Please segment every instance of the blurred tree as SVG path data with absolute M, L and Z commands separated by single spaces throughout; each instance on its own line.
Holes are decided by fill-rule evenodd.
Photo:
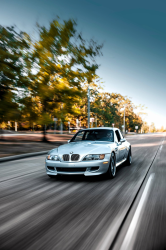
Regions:
M 46 125 L 52 122 L 52 117 L 56 117 L 64 121 L 67 114 L 72 114 L 76 115 L 81 112 L 76 105 L 84 95 L 83 84 L 87 79 L 90 81 L 98 66 L 95 62 L 95 57 L 100 54 L 100 51 L 103 45 L 99 45 L 92 40 L 86 42 L 76 30 L 76 22 L 69 19 L 68 21 L 64 21 L 63 24 L 56 20 L 52 21 L 48 29 L 38 26 L 40 36 L 39 40 L 33 44 L 34 48 L 30 56 L 32 64 L 33 71 L 29 72 L 29 76 L 31 80 L 31 98 L 36 101 L 37 112 L 38 116 L 38 121 L 43 127 L 43 140 L 46 141 Z
M 143 134 L 144 133 L 148 133 L 149 131 L 149 124 L 148 126 L 147 122 L 143 122 L 142 129 Z
M 123 124 L 124 110 L 124 106 L 125 104 L 125 109 L 126 117 L 125 121 L 126 125 L 126 129 L 133 131 L 135 130 L 135 126 L 138 126 L 140 130 L 142 123 L 142 118 L 133 111 L 136 109 L 136 106 L 132 103 L 130 99 L 119 94 L 115 93 L 100 92 L 102 91 L 101 85 L 96 84 L 95 77 L 91 83 L 90 83 L 91 109 L 91 117 L 95 118 L 97 117 L 98 122 L 98 126 L 112 126 L 113 122 L 115 127 L 119 127 L 121 129 Z M 80 119 L 82 127 L 87 125 L 87 95 L 85 95 L 80 101 L 79 105 L 78 106 L 80 110 L 80 113 L 79 113 L 77 118 Z M 86 83 L 84 88 L 86 94 L 88 87 L 88 83 Z M 73 120 L 75 121 L 75 119 L 73 116 Z
M 92 108 L 91 109 L 97 117 L 99 121 L 99 125 L 102 126 L 102 125 L 110 127 L 112 127 L 112 124 L 119 121 L 117 105 L 116 103 L 112 103 L 112 94 L 105 92 L 100 92 L 102 93 L 98 93 L 98 94 L 94 100 L 91 105 Z M 96 93 L 95 94 L 96 96 Z
M 4 27 L 0 26 L 0 125 L 4 121 L 14 120 L 18 120 L 20 116 L 19 103 L 22 97 L 21 94 L 21 90 L 26 91 L 29 82 L 25 70 L 26 62 L 28 66 L 26 55 L 27 51 L 29 48 L 28 37 L 26 33 L 21 32 L 17 32 L 15 27 Z
M 90 107 L 91 105 L 90 112 L 92 119 L 93 117 L 94 119 L 97 114 L 97 110 L 95 106 L 94 108 L 94 104 L 95 102 L 97 106 L 97 100 L 100 89 L 102 89 L 99 83 L 97 85 L 95 82 L 97 78 L 99 81 L 99 77 L 95 74 L 94 74 L 93 78 L 91 82 L 92 83 L 89 83 L 86 81 L 83 87 L 84 93 L 84 95 L 79 99 L 79 103 L 77 105 L 78 109 L 79 107 L 80 112 L 76 118 L 81 122 L 81 126 L 86 127 L 87 127 L 88 123 L 87 112 L 88 114 L 88 85 L 90 89 Z
M 165 132 L 165 130 L 163 126 L 161 126 L 161 129 L 160 127 L 159 132 Z
M 124 120 L 124 106 L 125 108 L 125 128 L 130 131 L 134 131 L 135 130 L 135 126 L 138 126 L 138 129 L 140 129 L 142 125 L 142 120 L 140 116 L 135 113 L 136 106 L 134 105 L 130 99 L 126 96 L 122 96 L 121 94 L 113 93 L 111 95 L 111 102 L 116 108 L 117 109 L 115 119 L 114 117 L 114 122 L 115 126 L 120 128 L 121 130 Z
M 157 130 L 153 121 L 150 126 L 150 132 L 153 133 L 157 132 Z
M 112 126 L 112 122 L 121 129 L 123 123 L 124 107 L 125 105 L 125 121 L 126 129 L 134 131 L 136 125 L 140 129 L 143 123 L 141 116 L 142 113 L 135 113 L 136 107 L 130 99 L 119 94 L 103 92 L 99 78 L 95 73 L 99 66 L 95 60 L 96 56 L 101 55 L 101 51 L 102 45 L 98 45 L 94 40 L 85 41 L 76 29 L 76 22 L 72 20 L 65 21 L 61 24 L 58 20 L 54 20 L 50 25 L 48 29 L 38 26 L 39 32 L 39 39 L 33 43 L 28 35 L 22 32 L 16 32 L 16 28 L 12 27 L 5 27 L 0 26 L 0 123 L 10 121 L 21 120 L 32 128 L 34 123 L 42 125 L 44 135 L 43 140 L 46 140 L 46 126 L 51 123 L 55 117 L 62 121 L 67 125 L 66 121 L 71 121 L 71 126 L 76 126 L 76 119 L 79 119 L 81 126 L 87 127 L 87 94 L 88 86 L 90 87 L 91 105 L 91 117 L 97 118 L 99 126 Z M 143 106 L 141 106 L 141 112 L 143 112 Z

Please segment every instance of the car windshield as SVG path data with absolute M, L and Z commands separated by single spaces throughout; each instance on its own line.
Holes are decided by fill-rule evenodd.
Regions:
M 78 141 L 88 140 L 93 141 L 107 141 L 114 142 L 114 135 L 113 130 L 107 129 L 96 129 L 94 130 L 86 130 L 78 132 L 71 141 L 73 142 Z

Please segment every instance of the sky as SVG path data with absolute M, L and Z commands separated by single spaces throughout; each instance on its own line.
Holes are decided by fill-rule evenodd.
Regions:
M 0 0 L 0 25 L 11 25 L 15 24 L 21 30 L 33 35 L 35 34 L 35 26 L 36 22 L 42 25 L 47 26 L 49 22 L 58 16 L 63 20 L 71 18 L 75 19 L 78 24 L 78 30 L 82 32 L 84 38 L 88 39 L 93 38 L 100 43 L 104 43 L 103 51 L 103 56 L 96 59 L 100 66 L 97 73 L 102 79 L 104 83 L 104 91 L 110 92 L 115 92 L 130 97 L 135 105 L 141 104 L 148 108 L 144 110 L 147 114 L 144 118 L 149 124 L 153 121 L 158 129 L 162 126 L 166 127 L 166 1 L 141 0 L 137 1 L 119 0 L 59 0 L 30 0 L 26 1 L 20 0 Z

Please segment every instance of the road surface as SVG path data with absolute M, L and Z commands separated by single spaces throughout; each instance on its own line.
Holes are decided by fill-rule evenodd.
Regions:
M 165 162 L 166 148 L 165 134 L 150 134 L 148 135 L 139 135 L 127 137 L 132 146 L 133 161 L 131 166 L 124 166 L 118 167 L 116 177 L 112 180 L 108 180 L 104 176 L 92 177 L 61 177 L 54 179 L 48 178 L 45 173 L 44 162 L 45 156 L 35 157 L 7 162 L 0 164 L 0 250 L 13 249 L 54 249 L 59 250 L 80 249 L 91 250 L 95 249 L 99 250 L 104 249 L 165 249 L 166 245 L 166 232 L 165 228 L 166 214 L 166 166 Z

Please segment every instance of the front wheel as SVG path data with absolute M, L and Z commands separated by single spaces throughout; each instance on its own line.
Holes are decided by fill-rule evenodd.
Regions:
M 127 165 L 131 165 L 132 161 L 132 158 L 131 149 L 130 147 L 128 154 L 128 156 L 126 162 Z
M 107 172 L 107 176 L 110 178 L 114 178 L 116 174 L 116 159 L 114 153 L 112 153 L 111 156 L 109 167 Z

